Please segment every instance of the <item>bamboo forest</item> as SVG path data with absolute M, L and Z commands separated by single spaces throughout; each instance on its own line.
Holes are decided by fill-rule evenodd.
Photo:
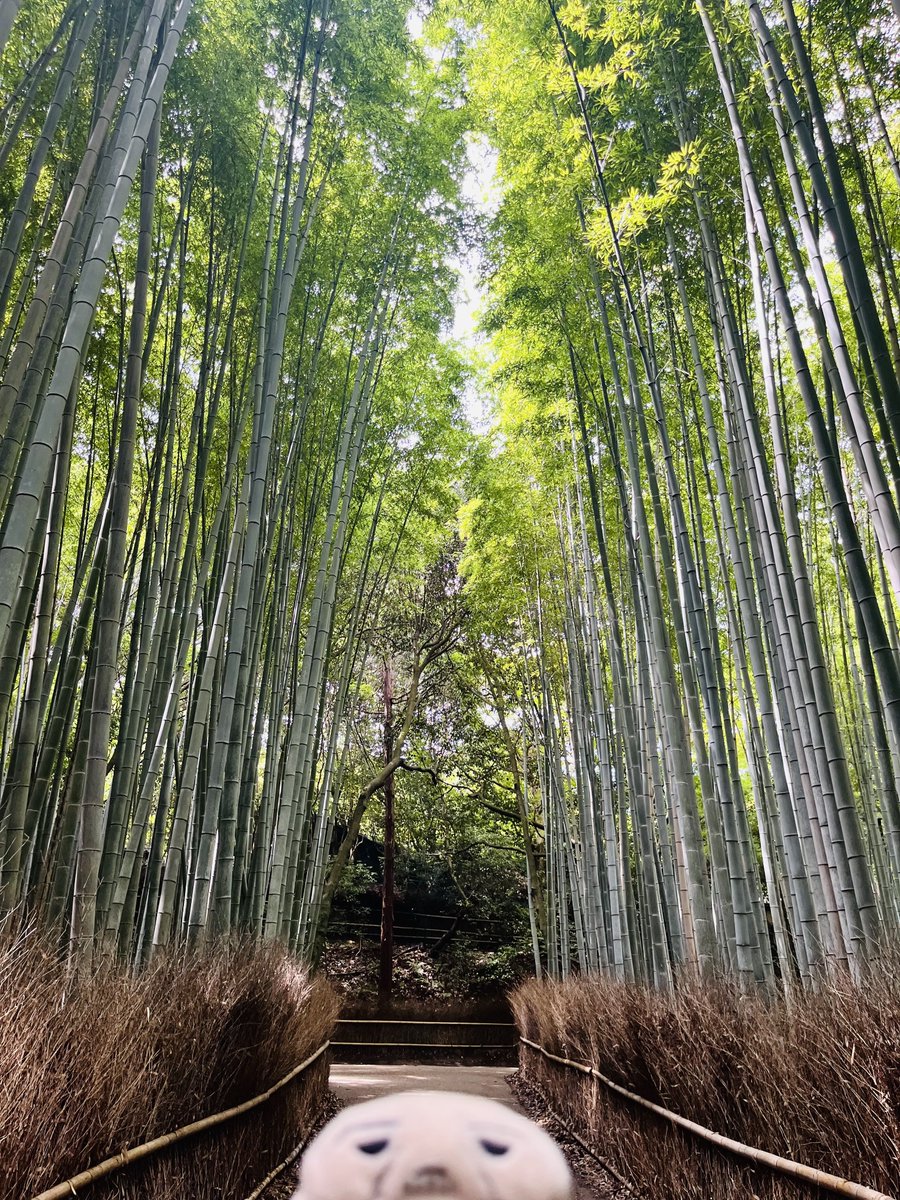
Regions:
M 555 979 L 588 972 L 668 990 L 685 971 L 736 978 L 744 988 L 801 993 L 836 973 L 859 979 L 900 927 L 900 5 L 879 0 L 445 0 L 417 7 L 391 0 L 3 0 L 0 10 L 0 894 L 3 910 L 52 929 L 71 962 L 149 964 L 159 953 L 240 932 L 315 962 L 360 837 L 378 842 L 387 897 L 399 846 L 457 864 L 463 891 L 482 873 L 514 872 L 532 972 Z

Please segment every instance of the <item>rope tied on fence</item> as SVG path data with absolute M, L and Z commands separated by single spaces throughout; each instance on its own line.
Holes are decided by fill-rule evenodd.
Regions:
M 853 1197 L 857 1200 L 897 1200 L 899 1198 L 737 1141 L 652 1102 L 616 1083 L 590 1064 L 581 1063 L 556 1055 L 524 1036 L 520 1036 L 520 1042 L 552 1061 L 592 1077 L 617 1094 L 724 1150 L 777 1171 L 841 1195 Z
M 216 1127 L 261 1105 L 313 1065 L 326 1051 L 331 1043 L 327 1040 L 314 1052 L 264 1092 L 238 1105 L 201 1119 L 108 1158 L 88 1169 L 34 1196 L 31 1200 L 63 1200 L 77 1194 L 76 1188 L 83 1188 L 132 1163 L 151 1156 L 193 1135 Z

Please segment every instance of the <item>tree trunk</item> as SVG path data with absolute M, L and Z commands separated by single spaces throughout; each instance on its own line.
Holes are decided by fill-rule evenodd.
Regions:
M 387 1009 L 390 1005 L 393 976 L 395 858 L 395 835 L 394 788 L 395 772 L 391 772 L 386 778 L 384 786 L 384 845 L 382 907 L 380 942 L 378 997 L 379 1007 Z M 384 663 L 383 686 L 384 708 L 384 756 L 386 765 L 390 763 L 394 755 L 393 738 L 393 671 L 390 658 L 386 658 Z

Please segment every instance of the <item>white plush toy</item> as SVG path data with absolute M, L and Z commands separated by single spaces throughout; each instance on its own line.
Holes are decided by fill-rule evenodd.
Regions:
M 559 1148 L 541 1128 L 501 1104 L 482 1097 L 454 1093 L 421 1091 L 399 1093 L 345 1108 L 319 1134 L 302 1158 L 299 1189 L 292 1200 L 570 1200 L 574 1193 L 569 1167 Z

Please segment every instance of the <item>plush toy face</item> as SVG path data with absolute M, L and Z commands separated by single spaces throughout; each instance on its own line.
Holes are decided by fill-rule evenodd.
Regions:
M 534 1123 L 494 1101 L 475 1096 L 435 1092 L 404 1092 L 347 1108 L 329 1123 L 307 1150 L 301 1164 L 300 1187 L 292 1200 L 570 1200 L 573 1194 L 572 1179 L 564 1156 L 549 1136 Z

